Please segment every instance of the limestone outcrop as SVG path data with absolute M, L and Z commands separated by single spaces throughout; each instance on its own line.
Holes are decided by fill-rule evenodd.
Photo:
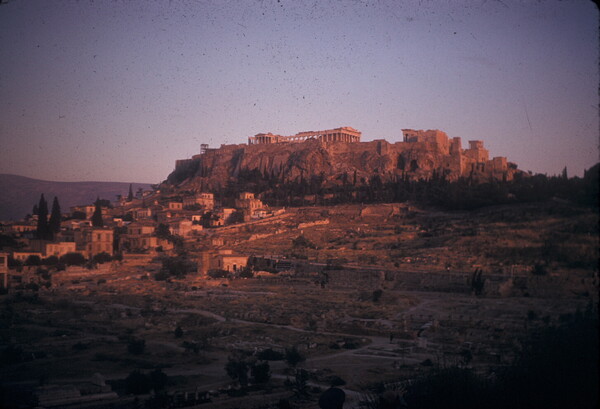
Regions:
M 382 182 L 404 178 L 415 180 L 442 176 L 449 180 L 455 180 L 461 177 L 471 177 L 474 181 L 501 180 L 511 180 L 518 171 L 515 164 L 509 162 L 503 157 L 496 157 L 490 160 L 488 152 L 481 141 L 469 141 L 469 148 L 463 150 L 460 138 L 449 139 L 445 133 L 437 130 L 419 131 L 405 129 L 403 142 L 392 143 L 382 140 L 364 142 L 328 141 L 320 139 L 313 139 L 292 143 L 288 142 L 256 144 L 224 145 L 215 149 L 203 149 L 203 153 L 194 156 L 190 159 L 176 161 L 176 168 L 167 179 L 170 184 L 193 190 L 211 190 L 249 174 L 258 172 L 266 177 L 274 177 L 283 182 L 292 182 L 298 180 L 309 180 L 313 177 L 321 177 L 325 184 L 340 184 L 345 183 L 364 184 L 371 180 L 374 175 L 378 175 Z

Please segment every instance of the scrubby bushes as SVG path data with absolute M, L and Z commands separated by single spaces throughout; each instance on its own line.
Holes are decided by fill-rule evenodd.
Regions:
M 219 269 L 212 269 L 207 272 L 207 274 L 208 276 L 214 279 L 223 278 L 227 278 L 229 274 L 229 272 L 225 270 Z
M 188 273 L 195 273 L 197 270 L 197 264 L 184 256 L 178 256 L 174 257 L 166 257 L 162 259 L 162 267 L 159 273 L 155 274 L 155 280 L 160 281 L 165 280 L 171 277 L 177 278 L 181 278 L 185 277 Z
M 275 267 L 275 261 L 267 258 L 251 256 L 248 260 L 247 266 L 252 269 L 252 271 L 256 272 L 261 271 L 265 271 L 276 275 L 279 271 Z
M 598 352 L 599 348 L 597 311 L 590 306 L 585 312 L 579 312 L 561 317 L 563 323 L 557 327 L 547 327 L 523 340 L 521 353 L 512 365 L 497 370 L 493 378 L 478 375 L 469 369 L 457 367 L 437 368 L 420 378 L 415 379 L 405 385 L 404 399 L 411 409 L 433 409 L 526 408 L 530 409 L 567 408 L 595 408 L 598 404 Z M 380 399 L 367 398 L 368 407 L 381 408 Z M 385 388 L 374 391 L 383 397 Z M 431 361 L 424 361 L 422 365 L 432 365 Z
M 72 252 L 64 255 L 60 257 L 60 262 L 66 265 L 67 266 L 81 266 L 85 264 L 86 263 L 86 259 L 85 258 L 82 254 L 74 252 Z
M 141 355 L 145 350 L 145 339 L 132 338 L 128 340 L 127 348 L 128 352 L 134 355 Z
M 444 174 L 435 172 L 428 179 L 412 180 L 407 177 L 397 178 L 393 180 L 384 180 L 377 174 L 368 179 L 346 176 L 342 185 L 330 183 L 324 175 L 318 175 L 293 181 L 289 181 L 275 175 L 253 175 L 249 177 L 242 176 L 241 171 L 234 189 L 225 192 L 225 196 L 234 196 L 237 192 L 245 190 L 258 193 L 266 204 L 277 206 L 304 206 L 307 195 L 315 197 L 310 203 L 323 204 L 394 202 L 405 202 L 409 200 L 422 205 L 433 205 L 452 210 L 471 210 L 492 205 L 546 201 L 555 197 L 594 207 L 598 206 L 598 164 L 588 170 L 583 178 L 576 177 L 568 178 L 565 174 L 558 176 L 516 174 L 513 180 L 509 181 L 494 180 L 486 181 L 471 174 L 454 181 L 447 180 Z M 247 171 L 250 176 L 253 171 Z
M 303 235 L 300 235 L 292 241 L 294 247 L 299 248 L 304 248 L 315 249 L 318 247 L 317 246 Z
M 29 255 L 25 261 L 25 265 L 28 266 L 37 266 L 41 265 L 41 259 L 39 256 L 35 255 Z
M 269 381 L 271 376 L 270 367 L 269 363 L 265 361 L 259 362 L 253 364 L 250 369 L 253 382 L 259 384 L 263 384 Z
M 103 253 L 99 253 L 93 256 L 93 259 L 92 259 L 94 263 L 101 264 L 112 261 L 113 259 L 111 255 L 105 252 L 101 252 Z
M 59 258 L 56 256 L 52 255 L 48 257 L 43 259 L 42 260 L 41 264 L 47 266 L 54 266 L 58 264 L 59 264 Z
M 294 367 L 295 367 L 300 363 L 305 361 L 305 357 L 298 350 L 295 346 L 291 348 L 286 348 L 285 353 L 285 359 L 289 366 Z
M 270 380 L 271 376 L 270 366 L 267 361 L 259 361 L 248 353 L 243 351 L 237 351 L 228 357 L 228 360 L 225 366 L 225 370 L 231 379 L 238 382 L 243 387 L 247 387 L 250 380 L 255 384 L 265 384 Z M 250 371 L 251 379 L 247 376 Z
M 159 368 L 157 368 L 149 374 L 145 374 L 138 370 L 132 371 L 125 380 L 125 387 L 127 393 L 136 395 L 149 393 L 152 389 L 157 392 L 165 389 L 168 381 L 167 375 Z
M 228 360 L 225 366 L 225 370 L 228 376 L 233 380 L 238 382 L 243 387 L 248 385 L 248 372 L 249 366 L 245 356 L 241 353 L 238 352 L 228 357 Z
M 284 359 L 285 358 L 285 354 L 274 350 L 272 348 L 268 348 L 261 351 L 257 354 L 257 358 L 261 360 L 270 361 L 279 361 Z
M 371 297 L 372 301 L 376 303 L 380 300 L 383 293 L 384 292 L 380 289 L 377 289 L 372 292 L 372 296 Z
M 239 275 L 242 278 L 252 278 L 254 275 L 251 268 L 247 267 L 246 267 L 242 269 Z
M 546 268 L 543 264 L 536 263 L 532 269 L 531 272 L 533 275 L 540 276 L 544 276 L 548 274 L 548 272 Z
M 485 282 L 486 281 L 483 277 L 483 271 L 480 269 L 476 269 L 473 273 L 470 280 L 470 286 L 472 293 L 473 293 L 478 296 L 482 295 L 483 293 Z

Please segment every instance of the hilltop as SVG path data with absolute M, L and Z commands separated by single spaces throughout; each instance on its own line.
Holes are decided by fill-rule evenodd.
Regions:
M 45 195 L 46 199 L 51 201 L 54 196 L 58 197 L 63 211 L 67 211 L 72 206 L 92 203 L 98 197 L 113 201 L 117 195 L 127 195 L 130 183 L 118 182 L 60 182 L 40 180 L 11 174 L 0 174 L 0 213 L 0 220 L 18 220 L 30 213 L 34 204 L 38 203 L 41 193 Z M 134 193 L 139 188 L 150 190 L 151 184 L 133 183 Z
M 360 132 L 347 126 L 330 130 L 302 132 L 292 136 L 261 134 L 249 138 L 248 144 L 224 145 L 216 149 L 210 149 L 204 144 L 201 153 L 189 159 L 177 160 L 175 169 L 167 179 L 169 184 L 183 189 L 216 191 L 232 183 L 243 184 L 261 178 L 274 184 L 307 183 L 323 188 L 330 188 L 349 185 L 361 186 L 405 180 L 417 181 L 441 178 L 452 182 L 465 177 L 477 182 L 493 180 L 508 181 L 523 173 L 503 156 L 491 158 L 482 141 L 476 140 L 469 141 L 469 147 L 463 150 L 461 137 L 449 138 L 447 134 L 438 130 L 402 130 L 405 138 L 402 142 L 391 143 L 383 139 L 360 143 Z
M 463 149 L 460 137 L 449 138 L 443 131 L 403 129 L 404 141 L 392 143 L 383 140 L 360 142 L 360 132 L 352 128 L 344 127 L 323 131 L 302 132 L 292 136 L 261 134 L 249 138 L 248 144 L 226 145 L 214 149 L 202 144 L 201 153 L 175 162 L 175 169 L 160 187 L 161 193 L 183 197 L 204 192 L 214 193 L 216 199 L 227 206 L 233 207 L 233 201 L 240 192 L 252 192 L 268 206 L 295 206 L 348 203 L 399 202 L 410 200 L 451 209 L 472 209 L 494 204 L 539 201 L 557 197 L 582 203 L 596 204 L 598 168 L 594 167 L 582 178 L 568 178 L 566 168 L 561 176 L 551 177 L 523 172 L 505 157 L 491 157 L 481 140 L 469 140 L 469 148 Z

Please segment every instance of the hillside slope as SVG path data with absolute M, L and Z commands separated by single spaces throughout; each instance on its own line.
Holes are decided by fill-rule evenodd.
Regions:
M 290 182 L 318 177 L 324 179 L 324 185 L 334 185 L 350 181 L 354 184 L 366 184 L 375 174 L 384 182 L 406 177 L 413 180 L 428 179 L 437 174 L 452 180 L 467 176 L 480 181 L 499 180 L 512 180 L 515 174 L 520 172 L 515 164 L 507 163 L 505 158 L 487 159 L 487 152 L 480 159 L 477 155 L 486 150 L 469 149 L 450 152 L 446 146 L 427 142 L 401 143 L 390 143 L 384 140 L 357 143 L 327 142 L 309 140 L 301 143 L 290 143 L 247 145 L 223 145 L 219 148 L 209 150 L 190 159 L 177 161 L 175 169 L 167 179 L 170 184 L 188 190 L 206 189 L 215 191 L 229 182 L 238 182 L 246 176 L 253 173 L 284 182 Z
M 59 182 L 39 180 L 11 174 L 0 174 L 0 220 L 17 220 L 23 218 L 26 214 L 31 213 L 33 206 L 38 203 L 41 194 L 43 193 L 51 208 L 53 198 L 57 196 L 63 212 L 68 211 L 70 206 L 92 203 L 97 197 L 114 201 L 117 195 L 127 195 L 130 183 L 116 182 Z M 138 188 L 150 189 L 150 184 L 134 183 L 133 188 L 134 193 Z

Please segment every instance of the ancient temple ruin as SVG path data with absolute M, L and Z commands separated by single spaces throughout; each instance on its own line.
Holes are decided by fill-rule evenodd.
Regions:
M 310 139 L 314 139 L 326 142 L 360 142 L 361 132 L 351 127 L 341 127 L 333 129 L 318 131 L 311 131 L 301 132 L 291 136 L 285 136 L 268 133 L 260 133 L 248 138 L 248 145 L 261 144 L 286 143 L 289 142 L 303 142 Z

